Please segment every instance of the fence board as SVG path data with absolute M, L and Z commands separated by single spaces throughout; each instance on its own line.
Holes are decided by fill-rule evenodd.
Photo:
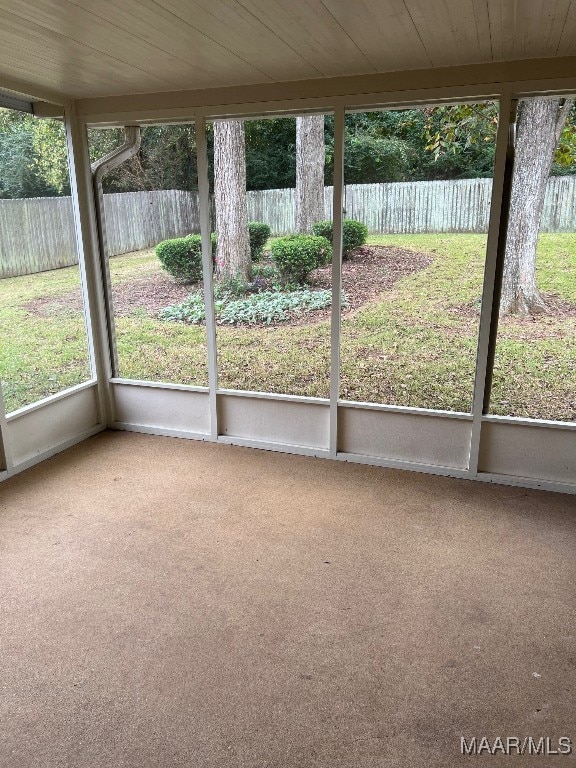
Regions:
M 450 181 L 410 182 L 387 184 L 348 185 L 345 189 L 345 216 L 363 221 L 371 234 L 404 233 L 487 232 L 492 181 L 486 178 Z M 33 273 L 71 265 L 77 262 L 71 198 L 38 198 L 34 199 L 0 200 L 0 278 Z M 110 194 L 103 196 L 110 256 L 150 247 L 165 239 L 199 231 L 198 193 L 176 190 Z M 268 222 L 274 235 L 285 235 L 294 232 L 295 212 L 295 189 L 248 191 L 247 202 L 249 220 Z M 576 232 L 576 176 L 552 177 L 548 184 L 541 226 L 543 232 Z M 325 217 L 331 219 L 332 187 L 325 187 Z
M 6 200 L 0 200 L 0 278 L 34 273 L 72 265 L 78 262 L 71 201 L 70 197 Z M 199 231 L 198 193 L 177 190 L 108 194 L 103 197 L 109 254 L 116 255 L 153 246 L 165 239 Z

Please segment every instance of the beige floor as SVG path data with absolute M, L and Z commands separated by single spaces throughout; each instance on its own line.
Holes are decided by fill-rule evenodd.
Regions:
M 12 768 L 187 767 L 435 768 L 474 764 L 483 758 L 460 757 L 460 736 L 576 736 L 576 498 L 174 439 L 106 432 L 0 486 L 0 765 Z M 523 759 L 490 757 L 482 760 L 489 766 L 526 764 Z M 565 758 L 534 758 L 533 765 L 570 764 Z

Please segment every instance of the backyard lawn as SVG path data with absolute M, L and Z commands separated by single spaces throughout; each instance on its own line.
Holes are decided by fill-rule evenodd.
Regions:
M 471 404 L 485 242 L 485 235 L 444 235 L 372 236 L 368 248 L 344 264 L 343 287 L 351 301 L 343 314 L 341 354 L 341 398 L 346 399 L 469 412 Z M 501 322 L 494 376 L 492 413 L 564 420 L 576 420 L 576 234 L 546 234 L 541 236 L 538 258 L 539 285 L 551 307 L 550 314 L 528 319 L 506 319 Z M 0 370 L 7 412 L 90 377 L 76 267 L 0 281 Z M 190 289 L 176 284 L 161 269 L 152 250 L 112 258 L 111 264 L 120 373 L 123 377 L 207 386 L 206 332 L 204 327 L 159 320 L 160 309 L 183 300 Z M 291 323 L 256 327 L 218 326 L 219 382 L 221 387 L 326 397 L 329 391 L 330 335 L 329 311 L 321 310 L 294 319 Z M 329 268 L 314 274 L 315 287 L 329 287 Z

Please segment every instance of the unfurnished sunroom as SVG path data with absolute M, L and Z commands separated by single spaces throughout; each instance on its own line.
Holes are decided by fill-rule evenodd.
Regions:
M 572 2 L 382 2 L 226 0 L 0 2 L 0 473 L 5 690 L 0 702 L 4 765 L 347 765 L 461 765 L 474 750 L 519 754 L 538 748 L 568 756 L 572 724 L 576 443 L 576 8 Z

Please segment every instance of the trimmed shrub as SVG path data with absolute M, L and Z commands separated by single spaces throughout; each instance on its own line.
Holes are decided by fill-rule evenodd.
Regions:
M 202 279 L 202 258 L 201 235 L 189 235 L 185 237 L 167 240 L 160 243 L 155 247 L 155 252 L 165 270 L 169 272 L 173 277 L 182 282 L 195 283 Z
M 352 251 L 365 244 L 368 236 L 368 230 L 365 224 L 356 220 L 348 219 L 344 219 L 343 224 L 343 258 L 345 259 L 349 257 Z M 333 222 L 329 220 L 315 223 L 312 228 L 314 235 L 325 237 L 331 242 L 333 237 Z
M 298 284 L 304 283 L 309 273 L 314 269 L 327 264 L 330 259 L 332 251 L 330 242 L 325 237 L 301 234 L 282 237 L 274 241 L 271 250 L 272 258 L 277 266 L 284 280 Z
M 262 222 L 248 222 L 251 257 L 252 261 L 258 261 L 262 256 L 264 247 L 270 235 L 271 231 L 269 226 Z
M 258 261 L 262 255 L 264 246 L 270 235 L 270 228 L 267 224 L 260 222 L 249 222 L 248 226 L 251 257 L 251 261 Z M 213 231 L 211 235 L 212 245 L 212 252 L 214 259 L 216 254 L 217 244 L 217 233 Z

